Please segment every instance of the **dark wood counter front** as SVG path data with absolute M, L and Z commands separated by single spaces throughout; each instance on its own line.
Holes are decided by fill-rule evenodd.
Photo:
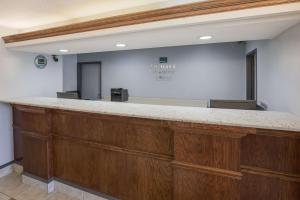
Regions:
M 15 158 L 22 159 L 25 172 L 50 181 L 53 177 L 99 192 L 124 200 L 249 200 L 300 200 L 300 133 L 216 125 L 199 124 L 107 115 L 13 105 L 14 123 Z

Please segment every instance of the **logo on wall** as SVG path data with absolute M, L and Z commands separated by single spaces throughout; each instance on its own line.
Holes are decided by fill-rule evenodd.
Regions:
M 171 79 L 173 74 L 174 74 L 176 69 L 176 65 L 174 64 L 168 64 L 168 58 L 166 57 L 160 57 L 159 60 L 159 64 L 152 64 L 150 67 L 152 71 L 155 75 L 157 80 L 169 80 Z
M 47 59 L 46 57 L 42 55 L 38 55 L 37 57 L 36 55 L 34 62 L 35 66 L 39 69 L 44 69 L 46 67 L 47 63 Z

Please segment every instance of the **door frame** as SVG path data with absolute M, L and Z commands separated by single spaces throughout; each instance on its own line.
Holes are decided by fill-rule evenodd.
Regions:
M 257 100 L 257 49 L 255 49 L 246 54 L 246 99 L 249 100 Z M 254 59 L 254 60 L 252 63 L 251 61 Z M 252 85 L 249 85 L 250 84 Z
M 83 65 L 94 64 L 95 64 L 99 65 L 100 69 L 99 71 L 100 71 L 99 77 L 100 77 L 99 83 L 100 85 L 99 90 L 100 100 L 102 97 L 102 65 L 101 61 L 94 61 L 92 62 L 78 62 L 77 65 L 77 90 L 79 94 L 79 98 L 81 99 L 82 80 L 82 69 Z

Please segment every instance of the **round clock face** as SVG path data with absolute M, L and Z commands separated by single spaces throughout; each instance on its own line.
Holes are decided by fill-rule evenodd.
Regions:
M 47 59 L 46 57 L 42 55 L 38 55 L 37 57 L 36 55 L 34 62 L 35 66 L 39 69 L 44 69 L 46 67 L 47 63 Z

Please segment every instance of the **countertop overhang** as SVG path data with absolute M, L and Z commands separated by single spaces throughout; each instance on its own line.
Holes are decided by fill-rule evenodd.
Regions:
M 63 99 L 44 97 L 25 97 L 23 98 L 16 98 L 0 100 L 0 102 L 4 103 L 39 107 L 74 111 L 122 116 L 162 120 L 185 122 L 219 125 L 224 125 L 251 128 L 258 128 L 275 130 L 294 131 L 300 131 L 300 117 L 291 113 L 270 111 L 235 110 L 229 109 L 204 108 L 176 106 L 154 105 L 127 103 L 117 102 L 95 101 L 79 100 Z

